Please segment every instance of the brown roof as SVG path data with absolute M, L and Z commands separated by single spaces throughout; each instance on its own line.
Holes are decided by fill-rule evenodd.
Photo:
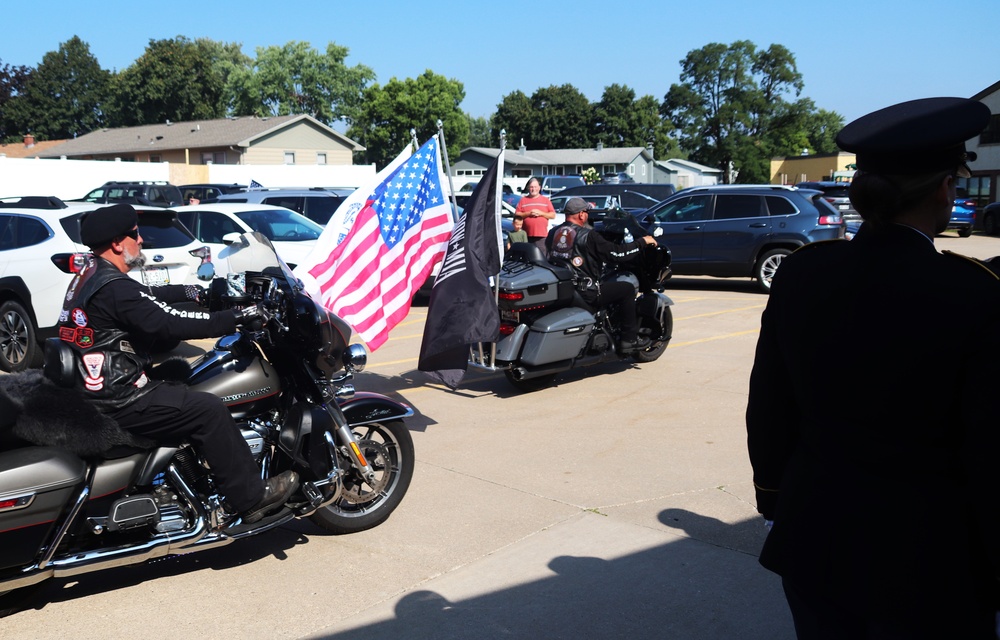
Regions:
M 34 142 L 31 146 L 26 146 L 22 143 L 10 143 L 0 144 L 0 155 L 5 155 L 9 158 L 31 158 L 37 156 L 41 157 L 46 152 L 57 146 L 63 144 L 67 140 L 53 140 L 49 141 Z
M 230 146 L 248 147 L 254 139 L 304 120 L 321 129 L 354 150 L 364 150 L 361 145 L 310 116 L 302 114 L 259 118 L 255 116 L 226 118 L 221 119 L 157 124 L 113 129 L 101 129 L 67 141 L 56 150 L 36 154 L 42 157 L 101 155 L 116 153 L 152 152 L 182 149 L 214 148 Z

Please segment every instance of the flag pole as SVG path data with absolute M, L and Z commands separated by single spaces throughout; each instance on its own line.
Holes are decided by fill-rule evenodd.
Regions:
M 502 212 L 503 177 L 506 141 L 506 129 L 500 129 L 500 150 L 498 155 L 495 191 L 495 216 L 497 240 L 499 247 L 499 253 L 502 265 L 497 265 L 497 271 L 492 278 L 493 284 L 494 303 L 498 308 L 500 266 L 502 268 L 503 257 L 505 248 L 502 236 L 502 231 L 500 223 Z M 490 351 L 490 365 L 495 368 L 497 343 L 492 341 Z M 480 355 L 482 352 L 482 346 L 480 342 Z
M 448 156 L 443 128 L 443 121 L 439 118 L 436 122 L 438 132 L 438 136 L 441 154 L 445 167 L 449 188 L 452 205 L 452 219 L 457 222 L 458 216 L 458 210 L 453 183 L 452 173 Z

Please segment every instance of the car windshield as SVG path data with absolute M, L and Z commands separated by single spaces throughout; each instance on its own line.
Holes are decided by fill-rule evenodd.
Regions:
M 578 178 L 557 178 L 548 178 L 548 187 L 552 189 L 559 189 L 581 185 L 582 181 Z
M 322 227 L 302 215 L 289 210 L 275 209 L 255 210 L 236 213 L 237 217 L 251 227 L 254 231 L 258 231 L 271 241 L 301 241 L 318 239 L 322 231 Z

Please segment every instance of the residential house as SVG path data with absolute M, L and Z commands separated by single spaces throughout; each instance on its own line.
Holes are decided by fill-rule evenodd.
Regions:
M 307 114 L 267 117 L 239 117 L 187 122 L 169 122 L 131 127 L 97 130 L 34 154 L 41 158 L 60 158 L 87 160 L 115 160 L 141 162 L 165 162 L 189 165 L 222 164 L 249 165 L 353 165 L 353 152 L 363 150 L 362 146 Z
M 654 182 L 673 184 L 678 190 L 689 187 L 719 184 L 722 174 L 720 169 L 704 165 L 687 160 L 675 158 L 655 162 Z
M 854 172 L 854 166 L 856 161 L 855 154 L 841 151 L 833 153 L 793 156 L 772 158 L 770 164 L 771 184 L 790 185 L 807 181 L 827 181 L 840 180 L 849 181 Z
M 656 181 L 655 164 L 652 146 L 642 147 L 607 148 L 600 144 L 593 148 L 579 149 L 529 150 L 522 144 L 519 149 L 508 149 L 505 154 L 504 177 L 526 179 L 532 176 L 547 175 L 581 175 L 586 169 L 593 168 L 601 174 L 626 172 L 638 182 L 651 183 Z M 459 181 L 466 179 L 478 180 L 495 160 L 499 153 L 499 148 L 469 147 L 463 149 L 452 165 L 452 175 Z
M 1000 182 L 1000 81 L 971 97 L 989 107 L 992 114 L 991 120 L 985 131 L 967 143 L 967 150 L 977 153 L 977 159 L 969 164 L 972 175 L 962 186 L 960 178 L 960 187 L 964 186 L 968 197 L 975 199 L 980 209 L 990 203 L 999 201 L 998 182 Z

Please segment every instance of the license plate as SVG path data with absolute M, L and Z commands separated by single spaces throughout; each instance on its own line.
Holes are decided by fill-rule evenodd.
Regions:
M 165 285 L 170 283 L 169 273 L 167 267 L 148 267 L 143 270 L 144 281 L 147 285 L 152 287 Z
M 841 210 L 845 210 L 849 209 L 849 205 L 844 204 L 838 205 L 838 207 Z
M 506 322 L 515 324 L 519 324 L 519 312 L 506 310 L 500 310 L 500 318 L 502 322 Z

